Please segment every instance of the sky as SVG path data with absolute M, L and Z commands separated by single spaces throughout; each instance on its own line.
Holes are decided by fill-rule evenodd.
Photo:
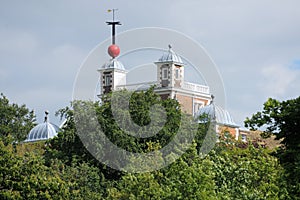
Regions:
M 87 1 L 81 0 L 40 1 L 36 0 L 19 1 L 13 0 L 0 0 L 0 92 L 9 98 L 12 103 L 25 104 L 37 114 L 37 122 L 42 122 L 44 110 L 50 110 L 50 120 L 58 124 L 59 119 L 53 115 L 59 109 L 69 105 L 72 99 L 73 85 L 78 71 L 84 60 L 97 45 L 110 37 L 110 29 L 104 22 L 111 19 L 111 14 L 107 13 L 107 9 L 118 8 L 116 15 L 123 25 L 117 28 L 118 33 L 136 28 L 151 27 L 157 27 L 166 28 L 178 31 L 192 38 L 204 47 L 217 66 L 224 83 L 226 98 L 226 108 L 238 124 L 242 125 L 245 118 L 262 109 L 263 103 L 270 97 L 281 100 L 285 100 L 298 97 L 300 93 L 300 1 L 296 0 L 281 1 L 277 0 L 213 0 L 209 1 L 197 0 L 162 0 L 158 1 L 134 0 L 91 0 Z M 99 59 L 99 66 L 106 62 Z

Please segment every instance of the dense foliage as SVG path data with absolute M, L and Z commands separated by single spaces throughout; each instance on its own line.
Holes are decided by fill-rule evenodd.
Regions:
M 263 136 L 267 137 L 271 135 L 275 135 L 277 139 L 281 141 L 282 146 L 278 150 L 275 155 L 279 158 L 282 165 L 285 169 L 285 175 L 289 178 L 287 178 L 289 186 L 288 188 L 290 193 L 296 196 L 300 199 L 300 96 L 298 98 L 280 102 L 280 101 L 271 98 L 267 100 L 264 104 L 263 111 L 255 113 L 250 120 L 248 117 L 245 122 L 246 126 L 250 127 L 251 129 L 264 128 Z
M 98 103 L 86 102 L 73 102 L 71 107 L 63 108 L 57 113 L 67 119 L 58 137 L 46 142 L 30 143 L 7 143 L 7 137 L 17 138 L 12 128 L 8 135 L 4 131 L 13 126 L 13 121 L 1 125 L 0 142 L 0 199 L 254 199 L 296 199 L 297 195 L 294 190 L 290 190 L 290 180 L 285 167 L 270 150 L 250 145 L 243 146 L 237 141 L 221 140 L 206 157 L 200 157 L 198 153 L 209 124 L 200 124 L 194 141 L 190 148 L 179 158 L 174 162 L 166 167 L 152 172 L 140 173 L 126 173 L 108 167 L 97 160 L 85 147 L 77 134 L 76 120 L 85 120 L 86 114 L 82 111 L 82 115 L 76 117 L 74 110 L 78 104 L 87 109 L 93 108 L 97 115 L 97 120 L 101 125 L 103 130 L 112 142 L 132 152 L 149 152 L 160 149 L 170 141 L 180 126 L 180 120 L 190 121 L 188 117 L 182 117 L 178 103 L 174 100 L 169 99 L 163 101 L 154 93 L 153 88 L 147 91 L 133 94 L 130 100 L 130 112 L 121 112 L 124 116 L 131 117 L 136 124 L 143 125 L 149 124 L 151 120 L 156 120 L 158 116 L 149 117 L 149 109 L 154 103 L 166 108 L 166 124 L 157 134 L 148 138 L 136 138 L 120 129 L 120 125 L 113 117 L 111 107 L 111 101 L 106 101 L 101 107 Z M 22 124 L 16 123 L 17 129 L 22 130 L 28 127 L 32 127 L 32 120 L 26 120 Z M 1 112 L 8 112 L 11 105 L 6 97 L 2 96 L 6 103 L 1 105 Z M 148 160 L 143 167 L 156 165 L 159 160 Z M 86 127 L 90 131 L 85 134 L 91 137 L 97 137 L 97 132 Z M 173 158 L 159 154 L 161 160 Z M 10 115 L 4 113 L 0 115 L 13 117 L 15 113 L 11 112 Z M 182 132 L 189 131 L 188 127 L 184 127 Z M 127 95 L 125 90 L 119 95 Z M 29 119 L 34 119 L 33 112 Z
M 24 140 L 32 127 L 34 126 L 34 122 L 35 120 L 33 111 L 31 111 L 23 105 L 20 106 L 14 103 L 11 104 L 7 98 L 1 93 L 0 98 L 0 136 L 6 144 L 12 142 L 18 142 Z

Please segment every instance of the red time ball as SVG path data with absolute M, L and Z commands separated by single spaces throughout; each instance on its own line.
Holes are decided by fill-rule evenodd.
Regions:
M 113 44 L 109 46 L 108 49 L 108 54 L 113 58 L 117 57 L 120 53 L 120 49 L 117 45 Z

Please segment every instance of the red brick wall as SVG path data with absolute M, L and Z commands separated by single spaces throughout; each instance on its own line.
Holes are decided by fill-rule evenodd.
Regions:
M 219 130 L 221 134 L 225 132 L 229 132 L 232 137 L 235 138 L 236 136 L 236 132 L 235 128 L 225 126 L 221 126 L 220 125 Z
M 181 105 L 182 109 L 182 111 L 188 113 L 188 114 L 192 114 L 193 110 L 193 102 L 192 97 L 180 95 L 181 94 L 178 94 L 176 95 L 177 99 Z

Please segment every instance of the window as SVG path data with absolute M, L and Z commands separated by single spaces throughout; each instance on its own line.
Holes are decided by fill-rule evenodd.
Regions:
M 197 113 L 202 106 L 203 108 L 203 104 L 200 102 L 195 102 L 194 105 L 194 113 Z
M 244 134 L 242 134 L 241 137 L 243 142 L 246 142 L 247 140 L 247 136 Z
M 104 85 L 107 86 L 111 85 L 111 76 L 110 75 L 106 75 L 105 77 L 105 81 Z
M 168 70 L 169 69 L 165 68 L 162 70 L 163 74 L 162 79 L 165 80 L 169 79 L 168 78 Z
M 180 79 L 180 69 L 177 68 L 175 71 L 175 79 Z

